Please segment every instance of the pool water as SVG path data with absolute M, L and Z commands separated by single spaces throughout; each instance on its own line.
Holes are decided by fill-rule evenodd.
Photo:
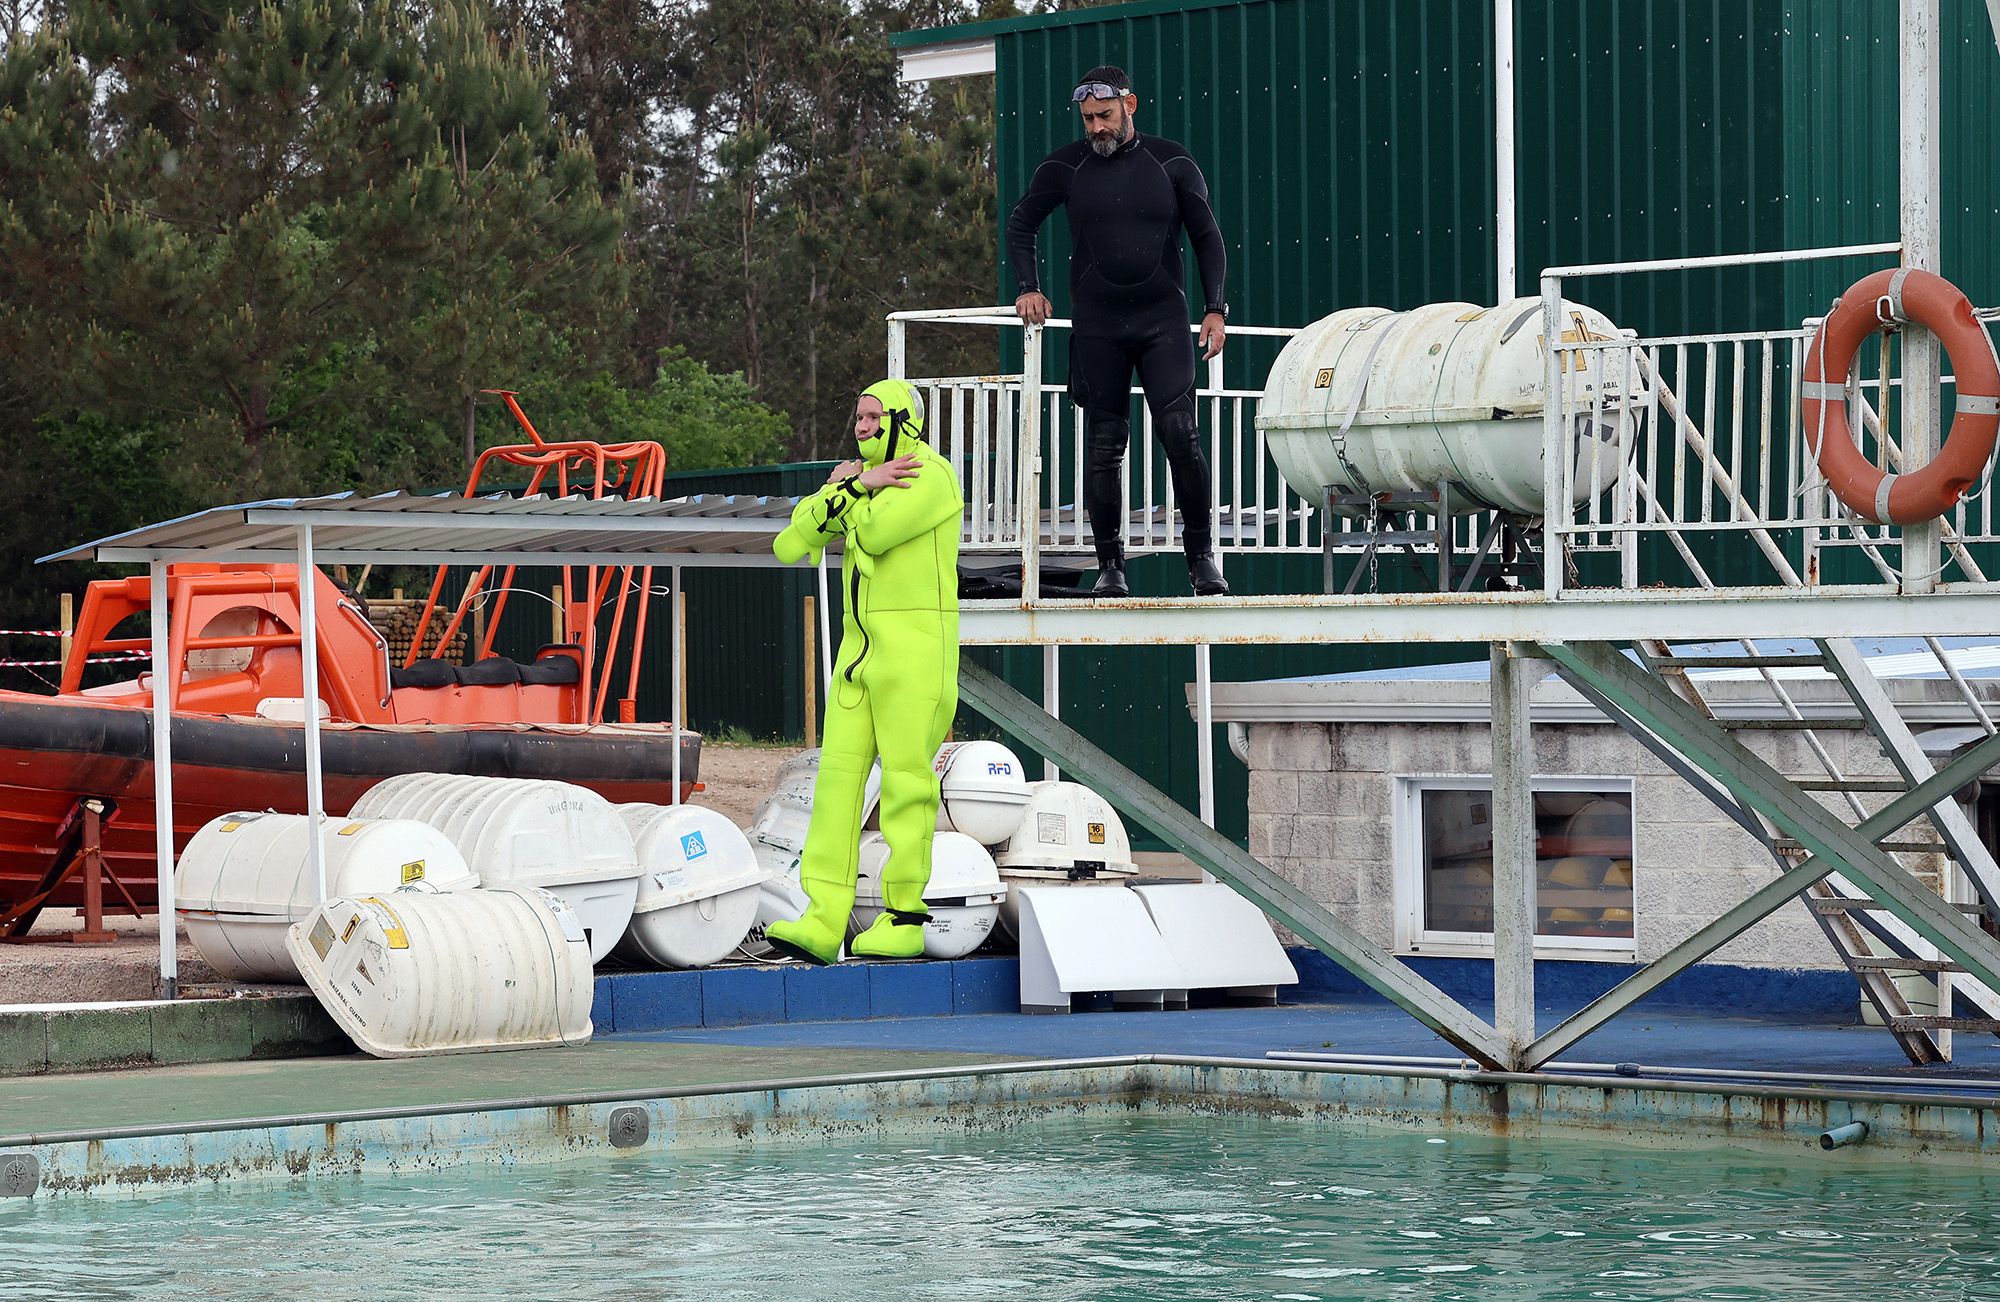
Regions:
M 1795 1162 L 1713 1147 L 1669 1154 L 1574 1141 L 1529 1143 L 1413 1132 L 1348 1133 L 1316 1124 L 1139 1114 L 973 1135 L 641 1155 L 558 1166 L 227 1186 L 134 1200 L 24 1200 L 0 1204 L 0 1296 L 15 1298 L 413 1298 L 420 1297 L 792 1299 L 1434 1299 L 2000 1299 L 1999 1173 L 1802 1156 Z

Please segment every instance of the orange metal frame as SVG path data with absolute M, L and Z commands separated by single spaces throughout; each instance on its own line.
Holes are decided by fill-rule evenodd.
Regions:
M 640 441 L 608 445 L 586 440 L 546 441 L 525 415 L 512 391 L 486 390 L 500 397 L 531 440 L 528 444 L 495 446 L 480 453 L 471 470 L 464 494 L 474 496 L 490 464 L 530 469 L 526 494 L 541 492 L 553 474 L 557 495 L 568 496 L 588 476 L 590 497 L 659 497 L 663 491 L 668 458 L 658 442 Z M 619 567 L 588 567 L 579 588 L 575 567 L 563 567 L 563 641 L 582 647 L 586 722 L 601 723 L 609 695 L 613 667 L 624 626 L 633 577 L 641 567 Z M 617 716 L 622 722 L 633 720 L 651 595 L 650 585 L 642 581 L 631 640 L 629 669 Z M 432 657 L 440 657 L 462 626 L 495 568 L 488 564 L 474 573 L 437 641 Z M 418 661 L 441 596 L 448 567 L 439 568 L 414 634 L 405 667 Z M 502 572 L 477 659 L 490 655 L 517 569 L 510 565 Z M 605 645 L 611 649 L 599 663 L 598 622 L 609 588 L 614 579 L 619 587 Z

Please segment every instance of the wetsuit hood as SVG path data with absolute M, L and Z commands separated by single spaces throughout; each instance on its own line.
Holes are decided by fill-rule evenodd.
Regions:
M 869 386 L 863 394 L 875 398 L 883 405 L 884 417 L 876 435 L 857 441 L 858 451 L 866 464 L 873 466 L 916 451 L 914 444 L 925 440 L 925 413 L 922 401 L 913 387 L 904 380 L 886 379 Z

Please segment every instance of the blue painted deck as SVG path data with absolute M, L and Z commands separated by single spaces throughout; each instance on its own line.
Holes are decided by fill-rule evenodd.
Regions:
M 1460 1052 L 1393 1007 L 1380 1002 L 1133 1012 L 1089 1011 L 1063 1016 L 1000 1014 L 900 1018 L 618 1034 L 615 1040 L 766 1047 L 960 1053 L 1003 1058 L 1056 1059 L 1129 1054 L 1182 1054 L 1258 1058 L 1273 1050 L 1461 1058 Z M 1957 1061 L 1945 1067 L 1913 1069 L 1885 1030 L 1854 1025 L 1802 1025 L 1688 1009 L 1637 1010 L 1608 1024 L 1561 1056 L 1559 1060 L 1808 1073 L 1896 1076 L 1916 1085 L 1931 1078 L 1961 1087 L 1983 1081 L 2000 1090 L 2000 1038 L 1962 1034 L 1956 1038 Z M 1546 1029 L 1564 1013 L 1550 1008 L 1540 1020 Z M 1490 1007 L 1468 1004 L 1477 1014 L 1490 1015 Z

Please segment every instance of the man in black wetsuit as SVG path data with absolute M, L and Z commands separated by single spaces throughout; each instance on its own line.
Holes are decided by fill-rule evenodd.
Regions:
M 1199 343 L 1211 360 L 1223 350 L 1227 307 L 1224 300 L 1225 248 L 1201 172 L 1185 147 L 1137 132 L 1131 119 L 1137 103 L 1123 69 L 1103 65 L 1087 72 L 1071 96 L 1082 116 L 1086 137 L 1054 151 L 1041 164 L 1006 224 L 1009 257 L 1022 292 L 1015 307 L 1023 322 L 1040 326 L 1052 313 L 1038 276 L 1036 232 L 1055 207 L 1066 204 L 1072 234 L 1070 395 L 1085 410 L 1088 448 L 1085 497 L 1100 570 L 1095 595 L 1128 596 L 1121 528 L 1125 511 L 1119 476 L 1129 437 L 1129 392 L 1135 368 L 1165 450 L 1182 519 L 1191 585 L 1199 595 L 1228 593 L 1213 547 L 1210 472 L 1200 443 L 1194 402 L 1195 356 L 1183 283 L 1180 235 L 1185 228 L 1196 253 L 1206 303 Z

